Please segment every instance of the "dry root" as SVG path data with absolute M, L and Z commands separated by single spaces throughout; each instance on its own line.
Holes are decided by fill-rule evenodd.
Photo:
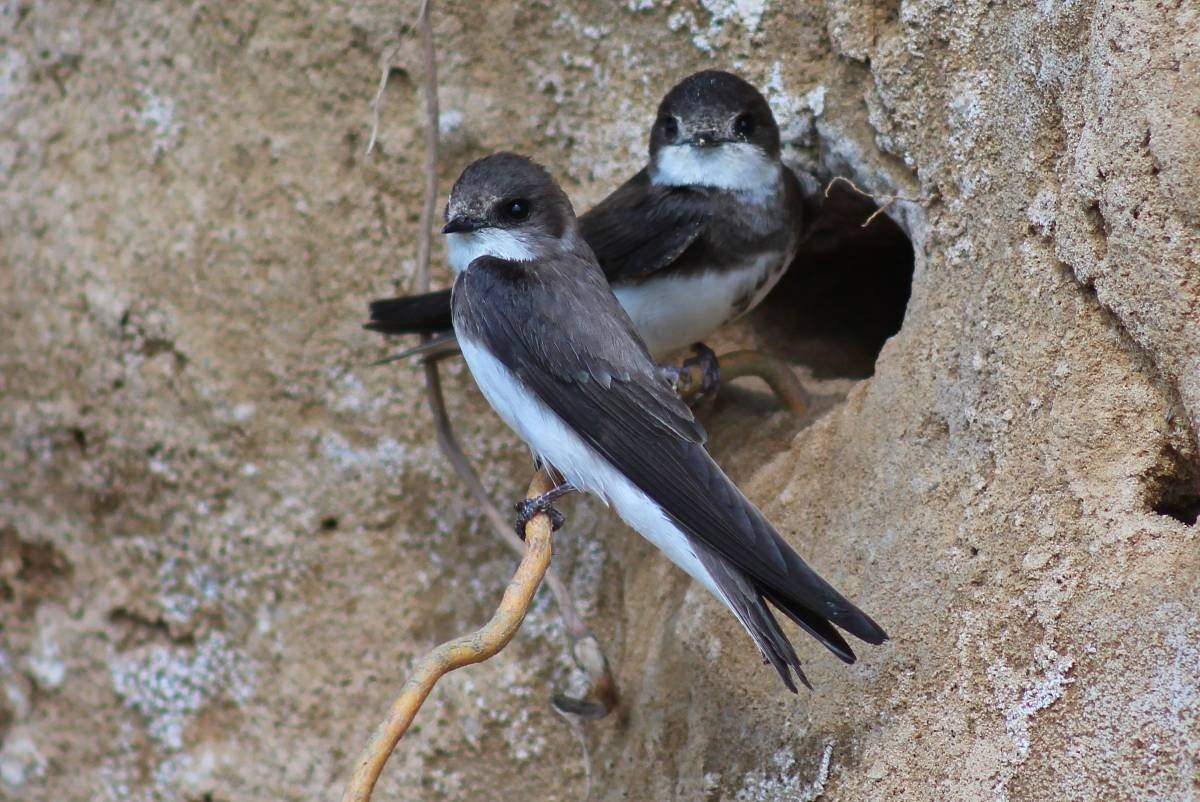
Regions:
M 490 659 L 506 646 L 518 630 L 550 564 L 552 547 L 552 533 L 549 518 L 544 514 L 538 514 L 529 521 L 525 530 L 524 555 L 491 620 L 479 630 L 441 644 L 418 661 L 383 723 L 379 726 L 360 756 L 350 783 L 343 797 L 343 802 L 368 802 L 385 763 L 409 727 L 434 686 L 442 676 L 458 668 Z M 551 489 L 553 483 L 544 472 L 539 471 L 530 484 L 526 497 L 533 498 Z
M 860 226 L 866 228 L 878 217 L 885 212 L 897 201 L 902 201 L 914 203 L 928 203 L 928 198 L 914 198 L 898 195 L 877 195 L 869 193 L 861 189 L 851 180 L 842 176 L 836 176 L 825 186 L 824 195 L 828 199 L 831 190 L 835 183 L 845 183 L 859 194 L 881 204 Z
M 744 376 L 756 376 L 764 380 L 786 409 L 798 415 L 802 414 L 810 407 L 808 394 L 790 366 L 785 360 L 752 350 L 740 350 L 721 355 L 718 359 L 722 384 Z M 685 365 L 682 369 L 681 394 L 691 403 L 687 388 L 699 388 L 703 383 L 703 369 L 696 365 Z

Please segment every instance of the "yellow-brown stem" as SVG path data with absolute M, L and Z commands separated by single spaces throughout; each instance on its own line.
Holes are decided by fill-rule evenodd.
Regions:
M 526 524 L 525 553 L 494 614 L 487 624 L 473 633 L 459 637 L 438 646 L 418 661 L 385 720 L 377 729 L 360 756 L 350 783 L 343 797 L 343 802 L 368 802 L 385 763 L 409 727 L 426 698 L 442 676 L 458 668 L 487 660 L 503 649 L 517 632 L 550 563 L 552 546 L 551 524 L 546 514 L 538 514 Z M 540 470 L 530 483 L 526 498 L 533 498 L 550 490 L 554 483 Z
M 763 379 L 788 410 L 796 414 L 803 414 L 809 406 L 808 395 L 789 364 L 784 360 L 751 350 L 741 350 L 718 356 L 721 384 L 746 376 L 755 376 Z M 685 366 L 676 387 L 686 402 L 693 404 L 704 383 L 704 372 L 700 365 Z
M 789 364 L 785 360 L 752 350 L 740 350 L 719 356 L 720 371 L 722 382 L 731 381 L 742 376 L 756 376 L 764 380 L 786 408 L 796 414 L 803 414 L 809 406 L 808 395 Z

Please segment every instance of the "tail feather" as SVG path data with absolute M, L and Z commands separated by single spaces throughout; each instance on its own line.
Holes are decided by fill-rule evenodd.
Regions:
M 697 556 L 708 571 L 722 598 L 752 638 L 766 662 L 772 665 L 792 694 L 798 692 L 792 677 L 792 671 L 798 680 L 811 690 L 812 686 L 803 671 L 798 655 L 762 596 L 745 575 L 718 555 L 700 546 L 696 551 Z
M 420 295 L 376 300 L 369 304 L 370 320 L 364 327 L 370 330 L 385 334 L 398 334 L 419 333 L 434 334 L 450 330 L 452 326 L 449 289 Z
M 887 639 L 886 633 L 868 616 L 857 608 L 814 572 L 780 539 L 781 551 L 788 566 L 788 587 L 782 588 L 747 574 L 722 555 L 695 540 L 690 543 L 722 598 L 752 638 L 766 661 L 774 667 L 790 691 L 797 692 L 791 673 L 811 689 L 792 644 L 782 630 L 768 603 L 778 609 L 846 664 L 856 662 L 856 656 L 837 626 L 870 644 L 878 644 Z
M 811 635 L 842 661 L 848 664 L 853 664 L 857 658 L 851 647 L 834 626 L 827 620 L 801 607 L 790 605 L 783 599 L 760 589 L 771 603 L 795 623 Z
M 878 645 L 888 638 L 882 628 L 812 569 L 781 536 L 751 501 L 745 497 L 699 444 L 689 442 L 677 447 L 681 475 L 664 478 L 652 475 L 656 500 L 688 537 L 693 548 L 700 546 L 744 575 L 754 591 L 789 616 L 845 662 L 851 662 L 855 656 L 834 626 L 868 643 Z
M 876 646 L 888 639 L 886 632 L 869 616 L 848 600 L 801 559 L 780 537 L 781 550 L 788 567 L 788 588 L 763 589 L 773 603 L 792 617 L 805 615 L 829 621 L 863 641 Z M 808 628 L 806 624 L 796 621 L 802 626 Z

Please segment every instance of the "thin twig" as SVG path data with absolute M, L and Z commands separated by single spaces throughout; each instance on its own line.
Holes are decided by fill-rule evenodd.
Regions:
M 556 710 L 576 738 L 581 750 L 583 766 L 585 775 L 585 792 L 581 802 L 590 802 L 593 788 L 593 773 L 591 755 L 586 733 L 579 717 L 572 715 L 561 710 Z
M 381 109 L 391 70 L 390 54 L 383 61 L 377 91 L 371 103 L 372 113 L 372 121 L 371 134 L 365 151 L 368 155 L 372 152 L 376 142 L 380 121 Z
M 558 708 L 586 717 L 601 717 L 616 707 L 616 686 L 599 644 L 583 620 L 565 583 L 552 570 L 546 580 L 559 608 L 575 663 L 587 673 L 594 703 L 556 695 L 553 700 Z M 421 6 L 419 25 L 424 63 L 424 91 L 426 98 L 426 128 L 425 192 L 419 236 L 416 293 L 429 292 L 432 228 L 437 192 L 437 170 L 439 127 L 439 109 L 437 99 L 436 49 L 431 20 L 433 0 L 424 0 Z M 524 546 L 484 488 L 476 472 L 458 442 L 446 409 L 437 364 L 427 362 L 424 367 L 428 404 L 434 419 L 439 447 L 489 520 L 496 535 L 517 554 L 523 554 Z M 422 339 L 423 345 L 430 338 L 426 335 Z
M 866 228 L 897 201 L 903 201 L 913 203 L 928 203 L 928 198 L 914 198 L 898 195 L 878 195 L 866 192 L 860 188 L 850 179 L 843 176 L 836 176 L 828 182 L 824 191 L 824 196 L 828 198 L 833 185 L 838 182 L 842 182 L 850 186 L 855 192 L 876 202 L 883 201 L 869 217 L 861 224 L 861 228 Z
M 519 628 L 550 564 L 552 549 L 552 531 L 548 516 L 541 512 L 526 524 L 524 555 L 491 620 L 479 630 L 444 643 L 429 652 L 416 663 L 387 717 L 379 726 L 363 751 L 343 798 L 343 802 L 368 802 L 384 765 L 439 679 L 454 669 L 484 661 L 494 656 L 508 644 Z M 544 471 L 539 471 L 530 483 L 526 498 L 533 498 L 549 490 L 554 485 Z
M 452 333 L 426 339 L 416 346 L 369 363 L 370 367 L 381 366 L 414 357 L 420 357 L 421 363 L 436 362 L 461 354 L 461 349 Z
M 428 293 L 430 284 L 431 234 L 437 195 L 437 173 L 440 117 L 438 99 L 438 83 L 435 44 L 431 20 L 433 0 L 423 0 L 419 12 L 419 26 L 422 45 L 424 68 L 423 78 L 426 109 L 425 143 L 426 147 L 424 200 L 420 221 L 420 233 L 417 262 L 417 284 L 419 293 Z

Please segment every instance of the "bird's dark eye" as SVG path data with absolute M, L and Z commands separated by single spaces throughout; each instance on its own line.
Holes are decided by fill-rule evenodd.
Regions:
M 530 215 L 530 202 L 524 199 L 515 199 L 506 203 L 503 208 L 504 216 L 511 220 L 518 221 L 525 220 Z
M 734 129 L 736 134 L 743 137 L 749 137 L 754 133 L 756 125 L 753 116 L 748 113 L 743 113 L 737 117 L 734 123 Z
M 665 117 L 662 121 L 662 129 L 668 141 L 674 141 L 678 135 L 678 123 L 674 117 Z

